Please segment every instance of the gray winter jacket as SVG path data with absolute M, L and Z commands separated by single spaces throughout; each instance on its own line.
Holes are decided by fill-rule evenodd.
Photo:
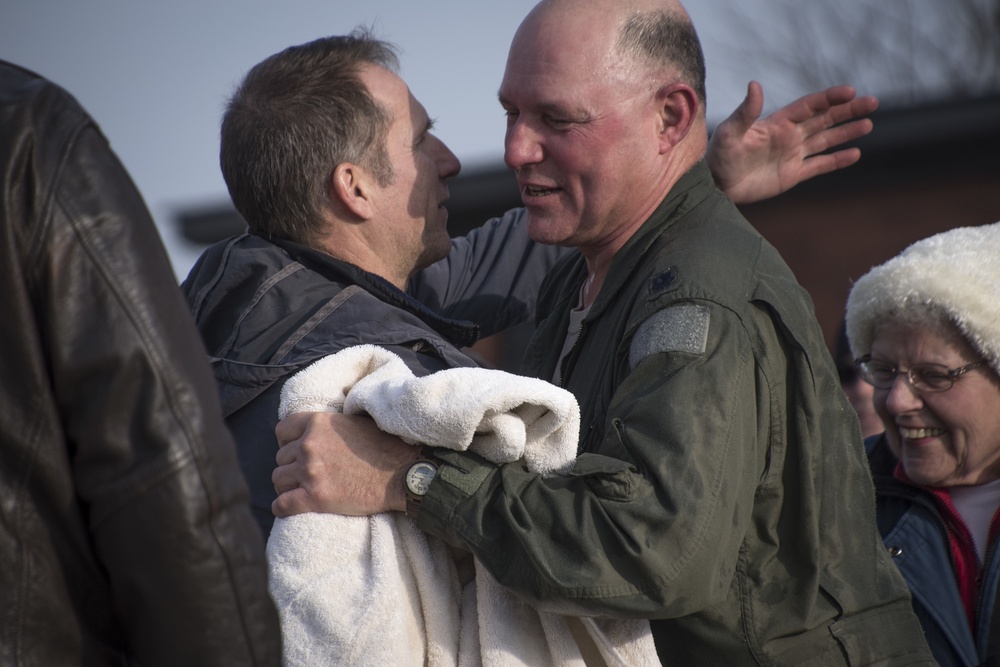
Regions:
M 518 209 L 490 221 L 466 237 L 454 239 L 451 255 L 415 276 L 408 295 L 380 277 L 306 246 L 279 239 L 270 240 L 247 234 L 221 242 L 205 251 L 182 286 L 210 355 L 221 394 L 224 414 L 236 441 L 240 463 L 250 485 L 252 508 L 265 536 L 274 522 L 270 507 L 276 495 L 271 480 L 277 446 L 274 434 L 281 388 L 289 376 L 318 359 L 353 345 L 376 344 L 397 353 L 419 375 L 446 368 L 477 365 L 465 350 L 480 338 L 533 318 L 538 286 L 546 272 L 565 251 L 536 244 L 528 240 L 523 210 Z

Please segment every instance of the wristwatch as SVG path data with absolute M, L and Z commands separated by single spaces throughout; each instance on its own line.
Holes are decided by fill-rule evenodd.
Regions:
M 408 467 L 404 476 L 404 490 L 406 498 L 406 515 L 411 518 L 415 518 L 419 512 L 422 499 L 427 492 L 438 471 L 438 461 L 423 447 L 420 453 L 420 458 Z

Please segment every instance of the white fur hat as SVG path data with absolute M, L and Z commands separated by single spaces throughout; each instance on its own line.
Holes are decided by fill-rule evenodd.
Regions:
M 856 358 L 870 353 L 877 324 L 897 314 L 922 309 L 935 309 L 946 314 L 995 371 L 1000 375 L 1000 222 L 983 226 L 956 228 L 916 242 L 892 259 L 870 270 L 856 282 L 849 295 L 846 311 L 846 327 L 852 353 Z

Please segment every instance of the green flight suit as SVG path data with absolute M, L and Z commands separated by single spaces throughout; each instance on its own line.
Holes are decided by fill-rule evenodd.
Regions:
M 574 614 L 650 618 L 664 665 L 934 665 L 912 610 L 906 585 L 886 554 L 875 526 L 873 490 L 857 421 L 842 392 L 809 298 L 780 257 L 715 187 L 703 161 L 681 179 L 647 222 L 620 250 L 562 368 L 563 385 L 578 397 L 582 413 L 580 457 L 571 476 L 545 480 L 513 464 L 497 468 L 469 454 L 441 452 L 445 465 L 422 506 L 419 526 L 475 553 L 500 582 L 540 608 Z M 548 276 L 540 294 L 538 328 L 525 357 L 526 373 L 550 379 L 587 271 L 581 255 L 574 254 L 561 261 Z

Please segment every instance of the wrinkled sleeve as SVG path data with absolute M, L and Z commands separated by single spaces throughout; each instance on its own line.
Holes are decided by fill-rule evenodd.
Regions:
M 466 454 L 441 452 L 446 464 L 425 500 L 418 521 L 421 528 L 471 550 L 501 582 L 538 607 L 570 614 L 666 618 L 690 614 L 725 599 L 736 568 L 742 537 L 750 527 L 753 499 L 763 456 L 759 450 L 758 405 L 768 399 L 758 396 L 758 380 L 749 338 L 737 316 L 710 303 L 711 322 L 704 353 L 648 351 L 618 387 L 602 424 L 603 434 L 594 453 L 581 455 L 571 476 L 546 480 L 512 465 L 497 468 Z M 629 350 L 617 351 L 625 365 Z
M 62 167 L 54 182 L 52 211 L 35 230 L 38 315 L 50 359 L 53 388 L 65 430 L 77 498 L 112 590 L 117 611 L 136 662 L 145 665 L 278 665 L 281 658 L 276 612 L 267 594 L 262 541 L 248 511 L 246 489 L 236 462 L 233 445 L 220 416 L 215 385 L 207 366 L 204 349 L 182 299 L 158 234 L 135 188 L 104 139 L 92 125 L 86 125 L 67 149 Z
M 408 292 L 429 307 L 449 317 L 476 322 L 486 336 L 533 319 L 540 285 L 544 276 L 560 257 L 572 251 L 568 249 L 533 242 L 528 235 L 526 213 L 519 208 L 507 212 L 504 216 L 492 219 L 463 237 L 453 238 L 451 254 L 413 277 Z

